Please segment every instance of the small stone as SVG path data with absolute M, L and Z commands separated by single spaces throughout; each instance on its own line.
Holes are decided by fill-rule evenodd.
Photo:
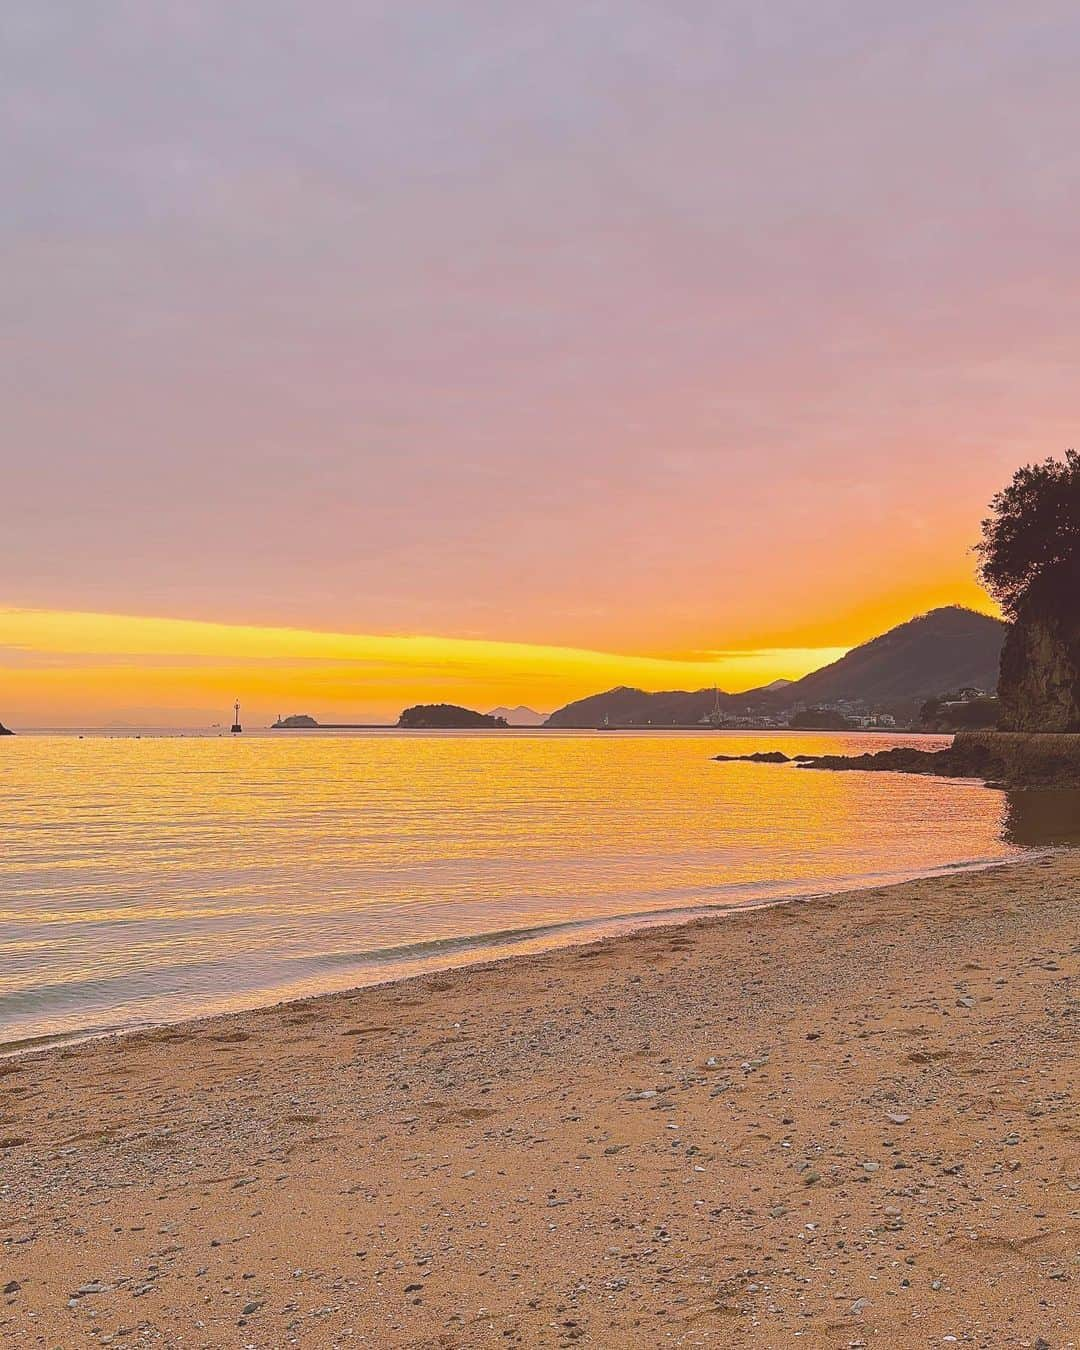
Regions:
M 893 1113 L 891 1112 L 887 1114 L 887 1119 L 892 1123 L 899 1125 L 906 1124 L 910 1119 L 909 1114 L 899 1113 Z
M 253 1301 L 246 1304 L 242 1310 L 242 1316 L 248 1316 L 260 1311 L 264 1305 L 264 1301 Z
M 21 1285 L 19 1281 L 15 1280 L 10 1280 L 3 1288 L 3 1294 L 13 1294 L 19 1292 Z

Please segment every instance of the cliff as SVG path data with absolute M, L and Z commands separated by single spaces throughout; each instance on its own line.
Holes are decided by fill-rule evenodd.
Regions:
M 999 695 L 1002 707 L 1001 726 L 1003 730 L 1052 733 L 1080 732 L 1080 560 L 1062 571 L 1046 577 L 1030 591 L 1020 607 L 1003 647 L 999 679 Z
M 0 736 L 10 736 L 15 734 L 9 729 L 0 722 Z

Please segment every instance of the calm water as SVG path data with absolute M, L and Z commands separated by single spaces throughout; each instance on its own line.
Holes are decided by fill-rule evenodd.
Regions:
M 711 763 L 710 755 L 780 747 L 789 753 L 880 748 L 914 738 L 870 736 L 687 734 L 508 733 L 197 738 L 18 737 L 0 742 L 0 797 L 4 826 L 0 871 L 0 1042 L 187 1017 L 570 940 L 674 912 L 742 905 L 1013 857 L 1004 795 L 973 784 L 888 775 L 813 773 L 784 767 Z

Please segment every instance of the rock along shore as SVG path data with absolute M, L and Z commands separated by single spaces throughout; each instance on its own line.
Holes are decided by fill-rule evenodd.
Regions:
M 789 757 L 778 751 L 760 752 L 744 756 L 714 756 L 720 762 L 794 763 L 801 768 L 843 771 L 878 771 L 924 774 L 956 778 L 974 778 L 1021 787 L 1080 787 L 1080 734 L 1048 734 L 987 731 L 957 733 L 951 746 L 939 751 L 925 751 L 908 745 L 856 756 L 830 755 Z

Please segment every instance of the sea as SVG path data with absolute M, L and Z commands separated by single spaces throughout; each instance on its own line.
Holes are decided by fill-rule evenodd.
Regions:
M 788 766 L 714 762 L 715 754 L 859 752 L 901 744 L 943 746 L 945 738 L 882 734 L 556 731 L 183 734 L 146 732 L 26 734 L 0 741 L 0 1053 L 128 1028 L 170 1022 L 580 942 L 638 927 L 1008 861 L 1031 849 L 1061 843 L 1080 816 L 1077 798 L 1049 812 L 979 783 L 887 774 L 815 772 Z

